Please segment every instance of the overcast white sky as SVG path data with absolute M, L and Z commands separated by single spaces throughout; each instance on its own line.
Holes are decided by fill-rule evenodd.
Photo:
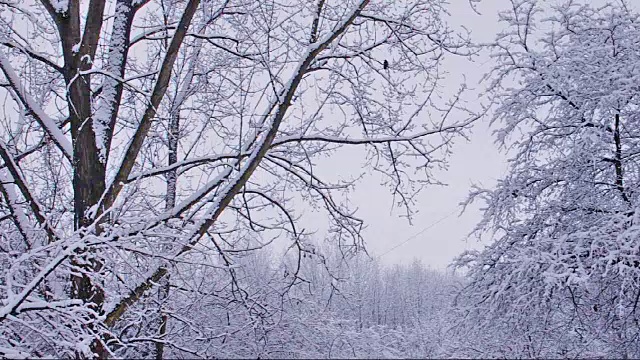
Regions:
M 388 189 L 380 185 L 381 177 L 375 174 L 367 177 L 359 183 L 355 192 L 350 195 L 350 199 L 359 209 L 357 215 L 365 221 L 367 226 L 364 235 L 369 254 L 380 259 L 386 264 L 410 263 L 416 258 L 432 268 L 446 269 L 456 255 L 469 248 L 481 248 L 485 245 L 469 235 L 481 218 L 483 203 L 474 203 L 460 216 L 462 208 L 459 204 L 467 198 L 472 184 L 490 188 L 506 173 L 508 156 L 495 145 L 489 115 L 475 124 L 469 143 L 460 138 L 454 147 L 448 170 L 437 173 L 437 179 L 449 185 L 445 187 L 432 187 L 423 191 L 416 200 L 418 211 L 411 226 L 401 215 L 401 211 L 391 211 L 393 199 Z M 480 14 L 476 14 L 469 5 L 469 0 L 451 0 L 448 8 L 451 15 L 448 23 L 454 28 L 463 26 L 471 31 L 472 39 L 477 43 L 488 43 L 493 41 L 496 35 L 506 24 L 498 22 L 498 12 L 506 10 L 512 5 L 509 0 L 482 0 L 475 6 Z M 459 57 L 450 57 L 444 60 L 449 74 L 445 82 L 445 88 L 452 92 L 459 88 L 462 77 L 466 78 L 467 85 L 478 90 L 485 86 L 478 83 L 483 74 L 487 73 L 493 66 L 492 60 L 486 51 L 472 62 Z M 359 155 L 355 152 L 330 158 L 331 174 L 352 174 Z M 604 5 L 608 0 L 577 0 L 592 5 Z M 628 6 L 640 9 L 640 0 L 627 1 Z M 313 227 L 324 220 L 316 217 L 311 223 Z M 318 237 L 322 236 L 322 225 L 318 225 Z M 560 2 L 542 2 L 548 6 Z
M 385 253 L 380 259 L 387 264 L 411 262 L 415 257 L 434 268 L 444 269 L 456 255 L 468 248 L 482 246 L 474 239 L 466 240 L 467 236 L 481 218 L 480 203 L 468 207 L 465 213 L 458 217 L 460 210 L 459 203 L 466 198 L 472 183 L 492 186 L 506 169 L 506 156 L 498 150 L 493 140 L 487 119 L 483 119 L 475 125 L 470 143 L 461 138 L 455 146 L 448 171 L 440 172 L 439 179 L 449 185 L 445 187 L 433 187 L 422 192 L 416 201 L 419 211 L 415 217 L 413 227 L 403 218 L 399 218 L 399 212 L 390 213 L 392 200 L 388 190 L 378 185 L 380 181 L 378 176 L 374 175 L 364 180 L 353 195 L 353 202 L 359 206 L 359 214 L 368 224 L 365 234 L 369 252 L 373 257 Z M 451 24 L 455 26 L 464 26 L 472 32 L 473 39 L 477 42 L 487 42 L 492 40 L 501 25 L 497 21 L 498 10 L 510 3 L 502 0 L 484 0 L 476 6 L 482 15 L 474 14 L 466 0 L 452 0 L 449 6 L 451 14 Z M 446 59 L 446 65 L 450 74 L 447 85 L 452 91 L 458 88 L 463 73 L 470 87 L 479 88 L 478 82 L 481 75 L 491 67 L 491 61 L 485 54 L 473 63 L 462 59 Z M 428 227 L 452 212 L 456 213 L 432 226 Z M 406 243 L 387 253 L 390 249 L 410 238 Z

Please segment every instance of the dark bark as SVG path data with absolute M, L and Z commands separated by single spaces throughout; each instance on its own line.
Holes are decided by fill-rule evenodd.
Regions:
M 180 121 L 179 108 L 171 114 L 168 132 L 168 166 L 171 166 L 177 163 L 178 142 L 179 138 Z M 165 198 L 165 209 L 169 210 L 175 207 L 176 201 L 177 173 L 177 169 L 174 168 L 166 173 L 167 192 Z
M 170 166 L 177 163 L 177 158 L 180 123 L 180 108 L 181 104 L 174 104 L 174 108 L 170 116 L 168 131 L 168 165 Z M 176 201 L 177 177 L 177 170 L 173 169 L 166 174 L 166 181 L 165 210 L 169 210 L 175 207 Z M 169 296 L 170 282 L 169 273 L 163 279 L 161 288 L 158 291 L 158 299 L 162 307 L 163 301 Z M 168 318 L 169 316 L 160 309 L 160 316 L 159 338 L 163 340 L 166 334 Z M 156 359 L 160 360 L 164 358 L 164 341 L 158 341 L 155 345 L 156 351 Z
M 113 43 L 113 38 L 110 48 L 108 56 L 113 56 L 115 52 L 120 51 L 124 52 L 117 66 L 117 69 L 110 69 L 108 70 L 121 78 L 124 78 L 128 56 L 128 51 L 130 44 L 131 31 L 134 18 L 137 11 L 141 5 L 134 7 L 131 0 L 119 0 L 116 4 L 116 9 L 119 6 L 126 6 L 128 10 L 124 14 L 120 15 L 125 17 L 124 22 L 124 27 L 122 43 Z M 119 81 L 115 88 L 115 95 L 108 124 L 105 145 L 106 149 L 105 158 L 105 163 L 109 156 L 111 142 L 113 137 L 113 133 L 115 126 L 124 88 L 124 84 Z
M 80 4 L 78 0 L 70 0 L 66 13 L 60 13 L 51 7 L 47 0 L 42 1 L 54 19 L 60 36 L 64 61 L 63 73 L 68 92 L 68 104 L 73 150 L 72 158 L 74 201 L 74 230 L 87 231 L 93 222 L 92 209 L 99 201 L 105 189 L 106 168 L 105 163 L 101 161 L 92 122 L 91 101 L 91 75 L 82 75 L 82 72 L 90 69 L 99 39 L 104 15 L 104 0 L 91 0 L 91 11 L 87 13 L 86 25 L 83 33 L 81 28 L 80 13 Z M 89 275 L 99 273 L 103 264 L 93 251 L 84 250 L 77 252 L 72 262 L 79 274 L 71 276 L 71 298 L 80 299 L 94 307 L 96 311 L 100 311 L 105 299 L 104 291 L 100 285 L 93 283 Z M 100 358 L 108 358 L 108 352 L 101 341 L 95 341 L 91 346 L 93 353 Z M 94 231 L 99 232 L 101 227 L 97 226 Z
M 616 180 L 615 180 L 616 186 L 621 195 L 622 199 L 628 204 L 630 204 L 630 200 L 627 195 L 625 190 L 624 183 L 624 171 L 622 163 L 622 150 L 620 130 L 620 115 L 615 113 L 614 129 L 615 157 L 613 161 L 615 169 Z
M 190 0 L 187 4 L 167 51 L 160 68 L 160 72 L 152 93 L 148 106 L 145 111 L 136 131 L 125 153 L 123 161 L 117 172 L 113 182 L 105 195 L 104 206 L 107 209 L 115 200 L 131 172 L 154 119 L 158 108 L 168 88 L 172 73 L 173 66 L 192 19 L 199 5 L 200 0 Z

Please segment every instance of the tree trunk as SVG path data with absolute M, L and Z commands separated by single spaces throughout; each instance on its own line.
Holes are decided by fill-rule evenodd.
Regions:
M 73 150 L 72 159 L 74 198 L 74 231 L 80 231 L 80 236 L 84 236 L 83 229 L 88 229 L 92 223 L 97 209 L 92 209 L 99 201 L 105 189 L 106 167 L 106 159 L 100 157 L 92 121 L 91 96 L 91 75 L 81 75 L 81 71 L 90 70 L 102 24 L 104 1 L 91 1 L 92 12 L 87 15 L 84 33 L 82 32 L 80 18 L 80 1 L 69 0 L 66 14 L 61 14 L 54 9 L 48 9 L 56 22 L 61 38 L 64 61 L 64 76 L 68 91 L 68 104 Z M 92 305 L 96 312 L 100 313 L 105 298 L 103 287 L 92 282 L 90 275 L 98 273 L 102 267 L 102 262 L 93 251 L 77 251 L 71 263 L 76 269 L 76 274 L 71 276 L 71 297 Z M 91 351 L 101 359 L 109 356 L 101 340 L 96 339 L 91 345 Z M 95 233 L 99 234 L 101 228 L 96 223 Z M 89 330 L 96 332 L 97 328 Z
M 177 157 L 179 134 L 180 109 L 180 103 L 172 112 L 170 117 L 168 137 L 168 165 L 171 166 L 177 162 Z M 166 176 L 166 182 L 165 209 L 170 210 L 175 206 L 176 202 L 177 176 L 177 172 L 175 169 L 168 172 Z M 161 287 L 158 292 L 158 299 L 162 308 L 162 302 L 169 296 L 169 285 L 170 279 L 168 273 L 164 278 Z M 159 338 L 163 339 L 166 334 L 168 315 L 160 309 L 161 316 L 160 317 Z M 156 342 L 156 359 L 160 360 L 163 359 L 164 349 L 164 342 Z

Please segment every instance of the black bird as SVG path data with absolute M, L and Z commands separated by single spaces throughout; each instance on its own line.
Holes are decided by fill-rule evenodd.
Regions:
M 383 69 L 385 69 L 385 70 L 389 68 L 389 62 L 386 60 L 384 60 L 383 65 Z

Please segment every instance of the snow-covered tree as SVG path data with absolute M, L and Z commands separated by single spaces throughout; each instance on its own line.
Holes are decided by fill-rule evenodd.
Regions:
M 469 267 L 469 284 L 462 293 L 460 309 L 469 320 L 460 327 L 473 327 L 477 335 L 490 336 L 492 329 L 505 338 L 499 344 L 484 340 L 484 349 L 475 356 L 569 357 L 602 356 L 619 358 L 640 356 L 639 298 L 640 294 L 640 117 L 640 18 L 637 12 L 623 1 L 599 7 L 588 2 L 568 1 L 554 5 L 536 0 L 513 0 L 511 10 L 501 14 L 501 20 L 509 25 L 492 46 L 496 66 L 490 75 L 492 89 L 487 95 L 494 100 L 498 142 L 511 150 L 510 170 L 493 190 L 476 189 L 471 198 L 482 198 L 487 204 L 478 232 L 492 238 L 485 250 L 463 254 L 456 263 Z
M 342 147 L 360 146 L 366 154 L 366 170 L 386 173 L 390 190 L 410 210 L 412 195 L 433 181 L 431 170 L 446 159 L 452 139 L 465 130 L 476 115 L 467 114 L 452 120 L 452 110 L 459 108 L 459 98 L 441 99 L 438 95 L 441 62 L 445 54 L 469 55 L 468 41 L 449 30 L 443 20 L 444 0 L 371 1 L 125 0 L 0 0 L 0 93 L 4 102 L 0 128 L 0 355 L 10 357 L 151 356 L 179 350 L 192 356 L 211 356 L 210 348 L 198 347 L 190 354 L 187 339 L 173 336 L 177 332 L 194 334 L 193 343 L 222 334 L 201 321 L 199 308 L 208 301 L 229 309 L 231 316 L 245 308 L 253 324 L 272 315 L 261 303 L 267 296 L 243 283 L 242 256 L 266 247 L 288 248 L 277 282 L 272 271 L 262 275 L 280 298 L 292 286 L 306 282 L 299 274 L 307 258 L 322 258 L 309 243 L 309 236 L 299 225 L 300 207 L 310 205 L 324 212 L 329 220 L 332 239 L 344 255 L 362 246 L 362 223 L 343 194 L 353 187 L 357 179 L 326 177 L 332 170 L 318 165 L 321 157 L 336 153 Z

